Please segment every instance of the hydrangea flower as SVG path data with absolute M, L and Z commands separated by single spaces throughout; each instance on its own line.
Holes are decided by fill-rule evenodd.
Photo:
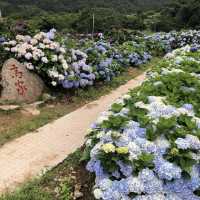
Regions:
M 181 178 L 182 169 L 181 171 L 180 167 L 175 166 L 174 164 L 169 162 L 165 160 L 161 157 L 157 157 L 154 161 L 155 166 L 155 170 L 160 179 L 163 179 L 171 181 L 173 179 L 177 179 Z
M 96 176 L 95 187 L 101 199 L 112 200 L 124 199 L 133 200 L 177 200 L 200 199 L 195 192 L 200 186 L 200 141 L 197 135 L 197 130 L 200 126 L 200 119 L 196 114 L 198 102 L 193 98 L 192 102 L 190 98 L 183 99 L 178 106 L 173 101 L 173 94 L 166 93 L 166 96 L 149 96 L 142 92 L 139 88 L 135 96 L 134 92 L 125 99 L 121 98 L 115 103 L 122 105 L 123 109 L 117 113 L 112 112 L 112 108 L 108 113 L 102 115 L 93 128 L 97 133 L 92 137 L 94 143 L 98 138 L 97 144 L 91 149 L 91 161 L 100 159 L 101 163 L 108 164 L 100 175 Z M 182 74 L 186 75 L 191 73 L 178 68 L 183 64 L 173 65 L 178 54 L 180 60 L 185 59 L 189 62 L 194 62 L 197 58 L 190 58 L 190 54 L 186 56 L 190 50 L 189 45 L 172 53 L 174 58 L 170 58 L 169 66 L 165 68 L 158 68 L 155 76 L 150 76 L 141 88 L 148 91 L 148 87 L 154 87 L 160 84 L 158 80 L 167 79 L 167 76 Z M 112 120 L 107 116 L 120 116 L 118 115 L 127 117 L 128 122 L 117 129 L 109 128 L 101 128 L 101 124 L 106 120 L 108 123 Z M 111 151 L 112 155 L 110 159 L 105 160 L 97 156 L 102 151 L 101 146 L 106 144 L 111 144 L 115 147 L 115 151 Z M 198 90 L 195 84 L 198 85 L 199 77 L 193 76 L 196 81 L 196 83 L 178 88 L 182 95 L 188 96 L 187 91 L 194 92 L 194 88 Z M 188 179 L 185 176 L 186 170 L 183 166 L 184 162 L 180 163 L 174 156 L 183 156 L 185 150 L 189 160 L 194 159 L 191 163 L 186 159 Z M 113 185 L 107 189 L 103 190 L 99 188 L 98 183 L 105 177 L 110 179 Z M 185 135 L 175 131 L 182 128 L 189 131 Z M 100 166 L 92 167 L 94 172 Z M 175 126 L 171 121 L 172 118 L 177 124 Z M 109 166 L 111 164 L 110 170 L 106 170 Z M 197 127 L 193 126 L 195 121 Z M 168 85 L 161 84 L 166 87 Z M 139 99 L 138 103 L 135 99 Z M 155 94 L 160 92 L 155 91 Z M 189 103 L 185 100 L 190 100 Z M 176 151 L 171 150 L 176 149 Z
M 148 169 L 145 169 L 141 171 L 138 176 L 139 179 L 139 181 L 140 179 L 144 186 L 144 192 L 148 194 L 155 194 L 159 193 L 163 191 L 163 185 L 162 181 L 157 178 L 153 171 Z

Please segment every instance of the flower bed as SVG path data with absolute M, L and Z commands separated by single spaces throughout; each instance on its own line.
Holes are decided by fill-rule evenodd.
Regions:
M 168 52 L 172 51 L 174 49 L 180 48 L 185 46 L 186 45 L 190 45 L 195 49 L 200 47 L 200 31 L 198 30 L 188 30 L 186 31 L 182 31 L 178 32 L 176 31 L 172 31 L 168 33 L 156 33 L 148 36 L 144 36 L 144 38 L 146 41 L 149 48 L 149 49 L 153 49 L 158 48 L 163 51 Z
M 61 86 L 66 89 L 76 88 L 90 86 L 99 81 L 110 81 L 114 77 L 118 75 L 125 70 L 127 66 L 138 66 L 147 62 L 151 59 L 150 55 L 140 44 L 130 43 L 125 43 L 121 46 L 115 44 L 111 45 L 108 41 L 99 41 L 95 42 L 90 40 L 81 41 L 74 45 L 81 49 L 68 49 L 64 43 L 69 41 L 60 39 L 61 43 L 56 37 L 54 29 L 47 33 L 41 32 L 32 37 L 30 36 L 17 35 L 15 40 L 10 40 L 6 42 L 3 42 L 3 48 L 7 53 L 7 57 L 14 57 L 26 66 L 30 70 L 34 71 L 38 74 L 49 84 L 53 86 Z
M 200 51 L 192 52 L 190 45 L 183 48 L 176 50 L 166 56 L 166 59 L 148 73 L 148 79 L 138 88 L 133 90 L 128 94 L 115 102 L 110 108 L 108 112 L 104 112 L 92 126 L 88 133 L 85 151 L 83 159 L 88 160 L 87 170 L 95 174 L 95 178 L 94 193 L 95 199 L 110 200 L 200 200 L 200 170 L 199 166 L 200 156 L 200 111 L 199 107 L 200 103 Z
M 70 38 L 66 39 L 60 38 L 57 37 L 53 28 L 51 31 L 47 33 L 41 32 L 32 37 L 19 35 L 14 40 L 10 40 L 6 42 L 2 41 L 3 46 L 0 46 L 0 51 L 2 55 L 2 59 L 6 58 L 14 57 L 26 66 L 29 69 L 39 74 L 46 83 L 55 87 L 58 86 L 67 89 L 71 89 L 82 88 L 93 85 L 97 82 L 102 81 L 111 81 L 113 77 L 117 76 L 128 67 L 137 67 L 149 61 L 152 57 L 152 55 L 162 55 L 166 52 L 170 52 L 173 48 L 181 47 L 187 43 L 192 45 L 192 50 L 195 51 L 199 48 L 200 40 L 200 32 L 191 30 L 183 32 L 158 33 L 148 36 L 133 36 L 133 41 L 127 41 L 121 44 L 115 43 L 109 43 L 108 40 L 94 41 L 88 39 L 77 41 L 75 42 L 74 49 L 68 47 L 70 42 Z

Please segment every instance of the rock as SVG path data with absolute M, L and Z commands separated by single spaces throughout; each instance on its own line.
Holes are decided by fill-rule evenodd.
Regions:
M 42 100 L 46 102 L 47 101 L 51 100 L 55 100 L 55 97 L 54 97 L 47 93 L 44 93 L 42 96 Z
M 71 176 L 70 174 L 70 179 L 75 180 L 76 180 L 76 176 Z
M 18 105 L 0 105 L 0 110 L 6 111 L 10 111 L 15 110 L 20 108 L 20 106 Z
M 36 109 L 38 108 L 30 107 L 24 107 L 21 111 L 22 114 L 27 115 L 31 115 L 36 116 L 40 115 L 40 110 Z
M 83 197 L 83 193 L 79 191 L 75 191 L 74 194 L 74 199 L 78 199 L 82 197 Z
M 47 104 L 46 107 L 49 108 L 55 108 L 55 105 L 51 104 Z
M 55 193 L 58 198 L 59 195 L 59 187 L 56 187 L 54 190 Z
M 74 199 L 79 199 L 79 198 L 83 197 L 83 193 L 79 190 L 81 190 L 81 185 L 77 184 L 75 185 L 74 194 L 73 195 Z
M 40 109 L 39 111 L 38 106 L 44 103 L 43 101 L 39 101 L 37 102 L 36 102 L 32 104 L 28 104 L 23 106 L 21 111 L 23 115 L 24 114 L 29 114 L 35 116 L 39 115 L 40 113 Z
M 31 103 L 37 100 L 42 94 L 42 93 L 44 86 L 43 81 L 35 74 L 29 71 L 28 70 L 24 65 L 20 64 L 17 60 L 13 59 L 9 59 L 4 63 L 1 74 L 2 79 L 1 83 L 2 87 L 1 98 L 3 100 L 9 101 L 13 101 L 17 103 Z
M 37 101 L 29 105 L 33 106 L 38 107 L 46 103 L 43 101 Z
M 18 20 L 12 28 L 12 31 L 17 34 L 24 34 L 26 32 L 27 28 L 27 23 L 23 20 Z

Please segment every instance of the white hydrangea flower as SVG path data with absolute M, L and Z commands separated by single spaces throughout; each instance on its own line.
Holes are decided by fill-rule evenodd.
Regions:
M 40 41 L 47 36 L 46 35 L 44 32 L 41 32 L 37 34 L 34 36 L 34 39 L 36 39 Z
M 18 43 L 14 40 L 10 40 L 12 41 L 9 41 L 9 45 L 14 46 Z
M 41 60 L 42 62 L 47 64 L 48 62 L 48 61 L 47 57 L 42 57 Z
M 97 119 L 96 123 L 99 124 L 103 123 L 101 122 L 108 120 L 108 116 L 101 116 Z
M 34 70 L 34 67 L 32 63 L 24 63 L 24 65 L 25 65 L 27 69 L 32 70 Z
M 67 53 L 66 52 L 65 48 L 62 47 L 58 50 L 63 54 Z
M 100 139 L 101 138 L 106 134 L 104 131 L 100 131 L 97 135 L 96 138 Z
M 65 59 L 62 63 L 62 66 L 64 70 L 67 70 L 69 67 Z
M 132 97 L 128 94 L 127 94 L 122 97 L 122 98 L 126 100 L 130 99 Z
M 17 47 L 13 47 L 9 50 L 13 53 L 14 53 L 18 51 Z
M 51 60 L 53 62 L 57 62 L 58 60 L 58 56 L 56 55 L 52 55 Z
M 144 186 L 142 182 L 139 178 L 133 177 L 129 177 L 128 180 L 129 191 L 132 193 L 135 193 L 140 194 L 144 192 Z
M 6 50 L 4 51 L 8 51 L 12 50 L 8 47 L 3 48 Z
M 54 78 L 58 78 L 59 77 L 59 73 L 57 71 L 53 70 L 49 70 L 48 73 L 50 77 Z
M 43 43 L 39 43 L 39 48 L 44 49 L 45 49 L 45 45 Z
M 65 79 L 64 75 L 60 74 L 59 73 L 58 79 L 61 81 Z
M 134 142 L 129 142 L 128 146 L 129 150 L 129 154 L 130 154 L 129 158 L 130 160 L 134 160 L 138 158 L 139 155 L 141 155 L 142 151 L 140 147 Z
M 102 190 L 101 190 L 97 188 L 98 189 L 95 189 L 93 193 L 96 200 L 97 199 L 101 199 L 103 195 L 103 194 Z
M 22 35 L 17 35 L 16 38 L 17 41 L 24 41 L 25 39 L 26 38 Z
M 29 52 L 25 54 L 25 58 L 28 60 L 29 60 L 34 56 Z
M 47 38 L 46 37 L 43 41 L 44 44 L 50 44 L 51 42 L 52 41 Z
M 55 81 L 53 81 L 51 82 L 52 86 L 56 86 L 57 84 L 57 82 Z

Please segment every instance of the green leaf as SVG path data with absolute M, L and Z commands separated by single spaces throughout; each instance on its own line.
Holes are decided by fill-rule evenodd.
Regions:
M 139 156 L 139 160 L 140 160 L 145 163 L 149 163 L 153 161 L 154 157 L 153 154 L 143 153 Z
M 160 132 L 161 131 L 167 129 L 171 129 L 175 127 L 177 123 L 176 118 L 177 117 L 172 117 L 168 119 L 164 118 L 160 118 L 158 123 L 157 126 L 157 130 L 158 128 Z
M 153 169 L 154 167 L 153 158 L 154 160 L 154 155 L 152 154 L 146 153 L 142 153 L 138 158 L 138 159 L 133 161 L 134 171 L 137 175 L 142 169 L 147 168 Z
M 80 159 L 81 163 L 83 161 L 89 161 L 90 159 L 90 153 L 91 149 L 88 147 L 87 146 L 84 150 L 82 155 Z
M 197 128 L 196 127 L 196 126 L 195 122 L 192 121 L 192 117 L 185 115 L 181 115 L 180 117 L 179 115 L 178 122 L 179 124 L 187 127 L 189 130 Z
M 115 113 L 119 113 L 123 108 L 123 105 L 122 104 L 118 104 L 116 103 L 112 105 L 111 110 L 112 111 Z
M 147 139 L 151 141 L 153 141 L 157 138 L 158 134 L 157 136 L 152 126 L 148 126 L 150 127 L 147 127 L 146 134 Z
M 111 129 L 118 130 L 124 127 L 126 124 L 128 120 L 128 118 L 127 117 L 119 116 L 110 116 L 108 120 L 104 121 L 101 126 L 102 128 Z

